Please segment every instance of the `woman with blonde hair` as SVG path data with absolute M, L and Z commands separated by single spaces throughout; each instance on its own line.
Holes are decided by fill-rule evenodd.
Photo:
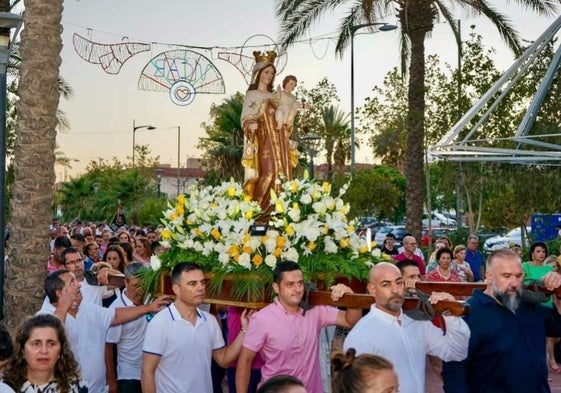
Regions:
M 457 245 L 453 251 L 453 263 L 452 267 L 457 270 L 460 276 L 464 282 L 474 282 L 474 275 L 468 262 L 465 260 L 467 251 L 467 247 L 464 245 Z

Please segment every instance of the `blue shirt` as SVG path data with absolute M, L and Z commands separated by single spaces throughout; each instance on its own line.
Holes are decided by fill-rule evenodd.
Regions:
M 545 338 L 561 336 L 561 316 L 555 308 L 549 308 L 542 305 L 522 302 L 516 312 L 512 312 L 481 291 L 476 290 L 468 302 L 472 308 L 465 320 L 471 330 L 467 360 L 460 362 L 448 362 L 443 364 L 444 391 L 450 393 L 550 393 L 545 350 Z
M 475 250 L 473 253 L 468 247 L 466 250 L 466 255 L 465 259 L 469 264 L 474 276 L 474 281 L 476 282 L 482 280 L 481 273 L 481 267 L 485 265 L 484 259 L 482 254 L 479 250 Z

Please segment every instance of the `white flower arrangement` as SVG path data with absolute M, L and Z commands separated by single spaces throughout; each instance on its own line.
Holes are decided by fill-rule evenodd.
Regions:
M 257 202 L 251 200 L 244 193 L 241 185 L 233 181 L 225 182 L 215 187 L 198 185 L 191 186 L 187 194 L 178 196 L 175 205 L 170 205 L 164 213 L 161 241 L 169 250 L 157 261 L 153 260 L 143 274 L 148 287 L 153 286 L 160 271 L 170 271 L 175 264 L 184 261 L 194 261 L 200 263 L 206 271 L 236 274 L 258 271 L 268 279 L 272 279 L 272 270 L 278 263 L 289 260 L 299 263 L 308 278 L 313 279 L 319 275 L 328 276 L 330 281 L 337 276 L 365 278 L 370 266 L 383 258 L 378 250 L 364 238 L 359 237 L 355 230 L 355 222 L 346 218 L 350 208 L 341 198 L 348 186 L 342 187 L 337 197 L 330 196 L 331 188 L 329 183 L 320 184 L 303 179 L 296 179 L 280 184 L 278 193 L 271 190 L 271 204 L 273 209 L 267 217 L 268 229 L 264 235 L 252 235 L 250 228 L 259 219 L 262 212 Z

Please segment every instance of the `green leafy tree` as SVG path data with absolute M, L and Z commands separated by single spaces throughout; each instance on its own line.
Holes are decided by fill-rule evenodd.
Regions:
M 210 111 L 211 123 L 202 123 L 202 126 L 205 130 L 208 136 L 199 139 L 198 148 L 204 151 L 203 158 L 204 166 L 217 175 L 223 180 L 233 178 L 238 181 L 243 181 L 244 174 L 244 170 L 241 162 L 243 153 L 244 136 L 241 124 L 241 114 L 243 106 L 244 96 L 238 92 L 232 96 L 224 100 L 220 105 L 212 104 Z
M 353 177 L 348 189 L 343 198 L 351 206 L 350 217 L 370 216 L 374 214 L 379 219 L 390 219 L 395 220 L 403 216 L 405 207 L 405 179 L 403 175 L 395 169 L 388 166 L 381 165 L 367 170 L 358 170 Z M 347 180 L 343 175 L 340 174 L 334 177 L 334 190 L 338 190 Z
M 405 171 L 407 182 L 407 229 L 420 238 L 423 203 L 423 186 L 424 176 L 423 169 L 425 134 L 425 77 L 426 73 L 425 52 L 425 39 L 431 32 L 440 15 L 449 22 L 459 43 L 460 39 L 449 3 L 435 0 L 404 0 L 382 1 L 365 0 L 359 1 L 342 0 L 330 1 L 304 0 L 277 0 L 276 12 L 281 24 L 281 45 L 285 47 L 293 43 L 308 31 L 313 24 L 325 14 L 338 7 L 346 9 L 346 15 L 340 23 L 339 38 L 335 50 L 340 55 L 349 42 L 353 33 L 353 26 L 366 22 L 373 22 L 397 11 L 397 17 L 401 26 L 401 40 L 402 70 L 406 71 L 408 66 L 408 81 L 406 129 L 407 133 L 407 149 Z M 521 46 L 516 32 L 505 16 L 488 6 L 487 2 L 461 0 L 454 2 L 475 13 L 486 16 L 497 28 L 501 36 L 516 53 L 520 53 Z M 520 0 L 518 4 L 543 15 L 550 14 L 555 8 L 554 4 L 546 0 Z

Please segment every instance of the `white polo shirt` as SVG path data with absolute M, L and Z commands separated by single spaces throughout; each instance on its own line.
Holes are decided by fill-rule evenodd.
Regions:
M 146 332 L 143 348 L 143 352 L 161 356 L 155 375 L 156 391 L 161 392 L 180 393 L 185 392 L 212 393 L 211 363 L 212 351 L 224 347 L 224 340 L 218 323 L 212 315 L 204 311 L 198 310 L 198 318 L 194 326 L 189 322 L 183 319 L 173 303 L 168 308 L 161 311 L 149 322 Z
M 107 331 L 115 317 L 115 310 L 110 310 L 97 305 L 81 302 L 76 318 L 67 313 L 65 322 L 69 343 L 74 355 L 80 366 L 81 375 L 83 379 L 89 387 L 89 393 L 104 393 L 106 389 L 105 344 Z M 55 314 L 56 308 L 50 303 L 45 304 L 37 314 Z
M 98 286 L 89 284 L 86 279 L 81 281 L 81 286 L 80 291 L 83 297 L 82 304 L 84 302 L 98 305 L 102 307 L 102 299 L 110 297 L 115 293 L 114 290 L 108 290 L 106 286 L 102 285 Z
M 143 352 L 142 351 L 145 333 L 148 322 L 144 316 L 123 324 L 110 327 L 107 334 L 107 342 L 117 344 L 118 351 L 117 378 L 120 380 L 141 380 L 141 369 Z M 126 290 L 119 294 L 109 307 L 111 309 L 135 306 L 131 300 L 126 296 Z

